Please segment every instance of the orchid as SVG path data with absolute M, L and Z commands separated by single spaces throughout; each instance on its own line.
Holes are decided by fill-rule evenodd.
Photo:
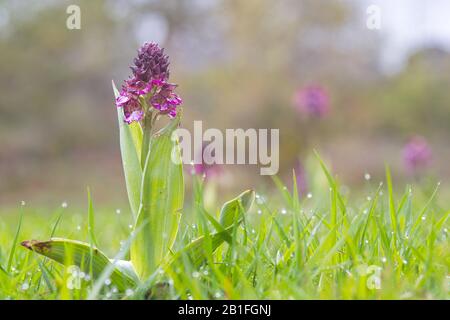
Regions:
M 151 285 L 147 283 L 161 270 L 171 272 L 187 258 L 197 265 L 201 265 L 206 259 L 203 247 L 208 245 L 214 251 L 224 242 L 230 239 L 232 230 L 243 221 L 243 216 L 249 209 L 255 197 L 253 190 L 248 190 L 222 206 L 218 222 L 214 220 L 217 232 L 199 238 L 178 250 L 174 250 L 174 243 L 179 230 L 184 201 L 184 179 L 179 145 L 175 130 L 180 125 L 181 117 L 179 110 L 182 100 L 174 91 L 177 85 L 167 82 L 169 75 L 169 61 L 163 50 L 156 43 L 145 43 L 139 50 L 132 67 L 133 75 L 124 82 L 120 92 L 113 86 L 118 115 L 121 154 L 129 203 L 134 220 L 132 234 L 122 249 L 114 258 L 110 259 L 98 249 L 94 229 L 94 218 L 91 199 L 89 194 L 89 228 L 90 242 L 86 243 L 70 239 L 54 238 L 47 241 L 27 240 L 21 243 L 24 247 L 65 265 L 69 260 L 96 280 L 89 298 L 95 298 L 100 291 L 106 278 L 113 283 L 117 289 L 123 292 L 130 289 L 140 289 L 151 290 Z M 161 115 L 167 115 L 171 121 L 159 131 L 154 131 L 155 123 Z M 124 260 L 129 251 L 130 260 Z

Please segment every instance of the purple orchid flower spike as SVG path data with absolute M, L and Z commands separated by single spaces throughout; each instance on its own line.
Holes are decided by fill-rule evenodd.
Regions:
M 316 85 L 310 85 L 305 87 L 301 88 L 295 93 L 294 98 L 294 103 L 298 111 L 304 114 L 311 116 L 320 118 L 325 116 L 329 110 L 329 97 L 326 91 L 323 87 Z
M 409 173 L 414 173 L 422 169 L 426 168 L 429 164 L 431 160 L 432 156 L 432 152 L 425 138 L 420 136 L 413 136 L 409 141 L 403 148 L 403 162 L 406 169 Z
M 167 82 L 169 75 L 169 58 L 159 46 L 153 42 L 148 43 L 144 43 L 138 51 L 138 56 L 134 59 L 134 63 L 131 67 L 133 74 L 130 78 L 125 81 L 121 89 L 120 95 L 116 100 L 117 107 L 123 108 L 124 116 L 124 121 L 128 124 L 141 121 L 150 113 L 154 111 L 159 114 L 166 115 L 173 119 L 177 114 L 177 107 L 182 104 L 182 100 L 174 91 L 177 85 Z

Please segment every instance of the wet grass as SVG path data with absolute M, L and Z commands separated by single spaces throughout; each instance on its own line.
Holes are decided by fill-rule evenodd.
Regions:
M 199 268 L 186 258 L 183 263 L 172 269 L 158 272 L 148 279 L 145 286 L 119 291 L 108 280 L 94 281 L 90 275 L 60 265 L 21 247 L 20 242 L 26 239 L 45 240 L 53 236 L 97 242 L 110 257 L 114 257 L 130 236 L 133 218 L 127 209 L 102 209 L 98 207 L 80 209 L 64 204 L 50 213 L 36 210 L 23 203 L 17 210 L 2 213 L 0 219 L 0 299 L 146 299 L 150 298 L 165 299 L 448 299 L 450 258 L 448 228 L 449 209 L 439 206 L 439 186 L 426 192 L 419 186 L 406 186 L 404 193 L 395 193 L 388 169 L 384 183 L 368 181 L 366 188 L 353 193 L 339 185 L 323 166 L 320 178 L 312 184 L 309 194 L 299 198 L 295 182 L 286 187 L 278 178 L 273 179 L 278 192 L 265 193 L 258 189 L 255 203 L 241 226 L 232 230 L 230 241 L 213 252 L 205 245 L 206 259 Z M 218 209 L 204 209 L 203 184 L 196 180 L 194 197 L 186 207 L 175 247 L 180 248 L 191 241 L 214 231 L 214 225 L 207 215 L 218 216 Z M 88 228 L 95 218 L 95 231 Z

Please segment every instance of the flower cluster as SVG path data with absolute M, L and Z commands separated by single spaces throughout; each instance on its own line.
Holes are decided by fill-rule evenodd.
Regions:
M 310 85 L 303 88 L 299 89 L 296 93 L 294 97 L 294 102 L 296 106 L 299 111 L 312 116 L 318 117 L 322 117 L 328 112 L 329 106 L 329 98 L 327 93 L 323 87 L 314 85 Z
M 160 114 L 165 114 L 172 118 L 176 116 L 177 112 L 177 108 L 182 102 L 181 98 L 174 92 L 177 85 L 167 82 L 169 75 L 169 58 L 157 44 L 153 43 L 146 43 L 138 50 L 138 55 L 134 60 L 134 64 L 131 68 L 133 75 L 125 81 L 121 89 L 120 95 L 116 100 L 117 107 L 123 108 L 125 122 L 129 123 L 141 121 L 144 117 L 147 111 L 151 109 L 157 110 Z
M 403 158 L 404 164 L 407 170 L 411 172 L 417 171 L 419 169 L 423 168 L 427 166 L 431 160 L 432 155 L 432 151 L 427 142 L 422 136 L 416 136 L 412 138 L 405 146 L 403 150 Z

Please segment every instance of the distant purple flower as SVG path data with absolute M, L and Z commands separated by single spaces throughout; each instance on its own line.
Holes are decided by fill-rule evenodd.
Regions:
M 139 80 L 144 82 L 148 82 L 153 79 L 157 79 L 165 81 L 169 79 L 169 57 L 164 54 L 164 49 L 160 48 L 158 44 L 151 42 L 150 43 L 146 42 L 142 46 L 138 51 L 138 56 L 134 60 L 134 65 L 130 67 L 132 70 L 135 77 Z
M 202 162 L 197 164 L 194 164 L 194 168 L 195 174 L 200 175 L 204 175 L 206 179 L 207 178 L 221 173 L 221 167 L 217 164 L 215 163 L 209 164 L 205 161 L 212 162 L 211 159 L 206 159 L 204 156 L 204 152 L 207 146 L 208 145 L 204 144 L 201 151 L 201 156 Z
M 183 101 L 174 91 L 177 85 L 173 84 L 167 82 L 169 75 L 169 63 L 168 56 L 164 54 L 164 49 L 161 49 L 157 44 L 153 43 L 146 43 L 138 50 L 138 57 L 134 59 L 134 64 L 131 68 L 133 72 L 133 76 L 126 80 L 121 89 L 120 95 L 116 100 L 117 107 L 123 108 L 124 114 L 124 120 L 128 123 L 141 121 L 144 117 L 146 112 L 156 109 L 161 114 L 167 115 L 172 118 L 176 116 L 177 112 L 177 108 Z M 145 107 L 145 101 L 150 108 Z
M 303 113 L 316 117 L 322 117 L 328 113 L 329 109 L 329 97 L 327 93 L 323 87 L 315 85 L 310 85 L 305 87 L 298 90 L 295 94 L 294 99 L 294 103 L 298 110 Z
M 414 136 L 416 137 L 411 138 L 409 142 L 404 146 L 403 151 L 403 159 L 405 167 L 408 171 L 413 172 L 426 167 L 431 160 L 432 155 L 432 151 L 424 137 L 418 136 Z

